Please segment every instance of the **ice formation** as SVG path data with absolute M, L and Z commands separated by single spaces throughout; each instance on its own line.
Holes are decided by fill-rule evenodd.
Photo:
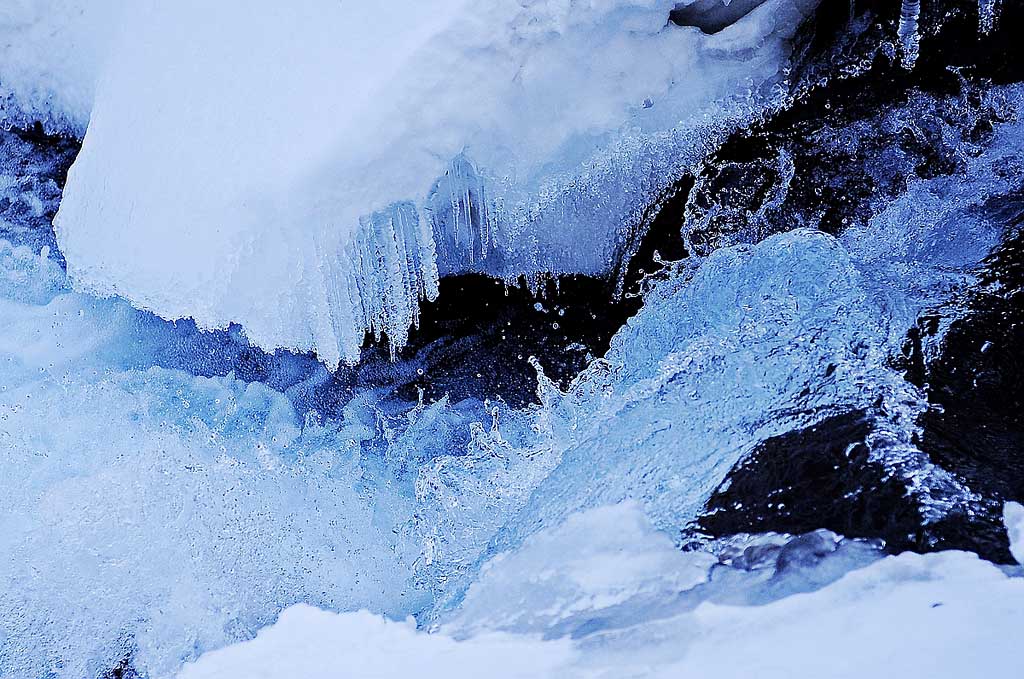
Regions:
M 356 675 L 399 679 L 412 674 L 451 677 L 704 677 L 808 677 L 925 676 L 950 679 L 1000 673 L 1024 611 L 1024 582 L 967 553 L 907 554 L 878 561 L 814 591 L 757 605 L 729 599 L 730 574 L 749 581 L 759 576 L 708 564 L 705 555 L 666 549 L 664 537 L 644 525 L 644 517 L 633 509 L 610 506 L 574 516 L 563 526 L 538 535 L 518 552 L 491 562 L 455 620 L 433 635 L 362 613 L 332 614 L 301 606 L 284 611 L 276 623 L 248 642 L 207 654 L 178 674 L 180 679 L 304 676 L 339 676 L 339 667 Z M 551 615 L 572 616 L 577 624 L 561 630 L 549 626 Z M 589 547 L 583 556 L 566 547 L 565 540 Z M 788 573 L 767 567 L 767 574 L 785 580 Z M 635 589 L 615 589 L 615 583 L 629 581 Z M 695 588 L 710 572 L 712 584 Z M 625 522 L 627 534 L 611 539 Z M 700 574 L 679 580 L 678 573 Z
M 210 334 L 89 292 L 116 293 L 168 317 L 192 316 L 213 327 L 235 320 L 262 346 L 316 349 L 328 364 L 354 357 L 365 331 L 384 333 L 396 347 L 441 275 L 471 270 L 507 277 L 565 271 L 606 272 L 650 197 L 711 146 L 715 135 L 767 103 L 801 2 L 710 2 L 704 28 L 665 25 L 669 10 L 690 5 L 639 0 L 467 3 L 373 7 L 316 0 L 300 7 L 226 2 L 131 3 L 120 22 L 121 2 L 23 1 L 0 6 L 0 115 L 6 123 L 40 120 L 48 131 L 88 132 L 59 223 L 68 272 L 46 222 L 59 193 L 43 158 L 0 168 L 0 676 L 82 679 L 127 666 L 148 677 L 317 676 L 334 674 L 480 676 L 964 676 L 1005 674 L 1024 612 L 1024 583 L 1016 566 L 999 568 L 963 552 L 883 557 L 875 544 L 831 534 L 737 536 L 728 544 L 683 552 L 677 538 L 732 466 L 765 439 L 849 410 L 866 411 L 878 431 L 867 443 L 873 459 L 920 497 L 926 523 L 974 500 L 959 478 L 933 465 L 916 445 L 916 418 L 928 404 L 892 361 L 919 313 L 971 286 L 972 270 L 1002 236 L 985 207 L 1019 192 L 1024 173 L 1020 89 L 992 89 L 1007 100 L 1003 121 L 962 147 L 957 176 L 909 176 L 899 196 L 838 237 L 786 224 L 777 231 L 730 233 L 648 279 L 642 310 L 613 338 L 611 349 L 564 389 L 538 375 L 539 405 L 514 409 L 499 401 L 407 402 L 361 383 L 328 413 L 314 410 L 328 372 L 310 357 L 253 353 L 237 328 Z M 1024 509 L 1007 502 L 1004 519 L 1015 559 L 1024 559 Z M 920 134 L 913 98 L 884 123 Z M 31 143 L 0 135 L 3 158 L 27 158 Z M 256 376 L 233 371 L 248 358 L 271 367 Z M 780 170 L 781 197 L 793 175 Z
M 1010 540 L 1011 552 L 1018 563 L 1024 566 L 1024 506 L 1018 503 L 1010 502 L 1005 505 L 1004 513 L 1005 521 Z
M 919 22 L 920 16 L 920 0 L 902 0 L 897 30 L 900 48 L 900 56 L 901 62 L 905 68 L 909 69 L 913 68 L 919 56 L 920 44 Z
M 983 35 L 988 35 L 993 31 L 997 24 L 1002 0 L 978 0 L 979 30 Z
M 200 653 L 247 639 L 291 604 L 301 602 L 336 611 L 365 609 L 394 621 L 413 615 L 447 635 L 434 638 L 365 614 L 316 614 L 304 608 L 284 616 L 281 630 L 312 617 L 328 636 L 368 627 L 357 652 L 409 643 L 423 652 L 474 658 L 484 630 L 495 626 L 512 635 L 592 631 L 608 620 L 651 619 L 574 643 L 596 662 L 630 662 L 631 652 L 601 656 L 603 643 L 652 644 L 668 628 L 673 649 L 689 638 L 680 630 L 713 616 L 714 628 L 774 630 L 783 613 L 815 630 L 849 590 L 757 609 L 654 612 L 673 589 L 689 591 L 708 578 L 708 555 L 675 553 L 670 536 L 691 519 L 731 466 L 761 439 L 849 408 L 869 408 L 889 432 L 872 450 L 890 471 L 942 492 L 935 502 L 960 503 L 956 483 L 915 454 L 913 417 L 924 405 L 919 394 L 893 370 L 888 360 L 919 311 L 956 287 L 999 236 L 976 208 L 990 197 L 1005 193 L 1019 174 L 1020 122 L 998 126 L 986 152 L 970 159 L 961 177 L 922 180 L 865 225 L 838 238 L 802 229 L 756 243 L 728 246 L 657 281 L 641 312 L 614 338 L 612 349 L 564 392 L 541 378 L 542 405 L 515 411 L 499 403 L 388 403 L 369 388 L 326 419 L 299 406 L 320 377 L 302 373 L 277 388 L 211 370 L 209 378 L 189 374 L 235 350 L 231 341 L 200 343 L 198 335 L 117 301 L 73 292 L 52 253 L 19 244 L 27 234 L 11 230 L 0 252 L 0 441 L 5 459 L 0 481 L 0 666 L 15 676 L 92 677 L 126 657 L 150 676 L 164 676 Z M 967 603 L 955 592 L 1010 591 L 1018 586 L 971 556 L 953 554 L 888 560 L 853 581 L 892 584 L 892 599 L 870 597 L 866 614 L 888 621 L 887 600 L 908 615 L 995 615 L 984 598 Z M 524 570 L 533 572 L 538 610 L 520 613 L 497 607 Z M 187 672 L 215 672 L 248 653 L 246 645 L 204 659 Z M 572 544 L 562 571 L 536 574 L 538 559 Z M 784 638 L 732 633 L 707 647 L 708 653 L 742 637 L 752 646 Z M 494 642 L 493 652 L 522 652 L 519 636 Z M 572 648 L 543 644 L 559 663 L 572 661 Z M 980 624 L 961 630 L 948 620 L 950 634 L 994 629 Z M 793 581 L 780 594 L 807 587 Z M 921 617 L 901 621 L 916 631 Z M 310 663 L 333 660 L 309 653 Z
M 318 1 L 296 8 L 236 1 L 218 2 L 131 3 L 101 78 L 82 151 L 72 170 L 56 224 L 70 275 L 78 289 L 123 297 L 166 318 L 194 317 L 205 328 L 239 322 L 259 347 L 316 351 L 329 366 L 357 359 L 365 333 L 386 334 L 394 348 L 402 344 L 421 297 L 434 296 L 438 273 L 479 270 L 510 279 L 562 272 L 606 274 L 614 267 L 625 239 L 659 191 L 706 153 L 715 135 L 766 107 L 781 79 L 787 43 L 811 0 L 770 0 L 715 35 L 666 21 L 675 3 L 656 0 L 563 3 L 447 0 L 443 3 L 370 6 Z

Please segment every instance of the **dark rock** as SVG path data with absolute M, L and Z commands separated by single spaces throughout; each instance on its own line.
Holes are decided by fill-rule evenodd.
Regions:
M 864 412 L 856 411 L 828 418 L 815 425 L 765 440 L 742 462 L 734 468 L 708 501 L 705 511 L 692 528 L 697 533 L 716 538 L 735 534 L 775 532 L 804 535 L 822 527 L 848 537 L 883 539 L 889 552 L 969 549 L 997 562 L 1010 563 L 1008 544 L 997 506 L 982 503 L 968 511 L 954 508 L 940 521 L 926 522 L 923 503 L 928 499 L 912 493 L 908 482 L 871 457 L 868 439 L 875 429 L 872 418 Z
M 975 489 L 1002 500 L 1024 500 L 1024 194 L 1002 199 L 999 208 L 1009 220 L 1007 237 L 986 262 L 981 287 L 970 294 L 963 312 L 939 338 L 939 312 L 924 316 L 910 334 L 912 366 L 909 376 L 926 389 L 932 408 L 922 415 L 920 445 L 935 461 L 965 477 Z
M 729 2 L 722 0 L 696 0 L 692 3 L 685 5 L 680 4 L 670 11 L 669 18 L 670 22 L 682 27 L 692 26 L 698 28 L 706 34 L 714 34 L 735 23 L 765 2 L 767 0 L 733 0 Z

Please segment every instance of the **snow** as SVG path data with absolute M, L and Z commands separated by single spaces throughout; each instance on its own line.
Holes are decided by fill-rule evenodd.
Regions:
M 97 81 L 106 59 L 108 46 L 116 31 L 123 0 L 5 0 L 0 5 L 0 124 L 16 124 L 25 126 L 38 121 L 50 132 L 71 134 L 80 137 L 85 131 L 93 103 Z
M 537 535 L 517 552 L 492 560 L 453 621 L 434 634 L 363 613 L 331 614 L 302 605 L 284 611 L 277 622 L 253 640 L 207 654 L 183 669 L 178 679 L 281 677 L 534 677 L 805 677 L 928 676 L 936 679 L 1002 675 L 1012 664 L 1017 630 L 1024 619 L 1024 582 L 967 553 L 909 554 L 879 560 L 817 590 L 785 596 L 759 606 L 716 603 L 713 582 L 693 601 L 679 596 L 706 578 L 679 578 L 679 573 L 715 573 L 704 555 L 665 549 L 665 537 L 647 527 L 635 506 L 602 507 L 570 518 L 563 526 Z M 611 583 L 633 583 L 635 588 L 619 590 L 613 601 L 605 596 Z M 563 617 L 552 612 L 569 612 L 578 620 L 574 627 L 558 627 Z M 587 544 L 591 555 L 580 558 L 573 546 Z M 629 616 L 609 614 L 614 607 L 628 608 Z M 579 578 L 581 562 L 587 564 L 584 578 Z M 624 524 L 625 532 L 610 539 Z
M 255 642 L 212 652 L 198 663 L 187 667 L 177 676 L 181 679 L 194 679 L 240 677 L 255 679 L 282 677 L 358 677 L 368 679 L 392 677 L 444 677 L 474 679 L 481 676 L 496 676 L 523 679 L 556 675 L 572 654 L 568 642 L 548 642 L 502 634 L 485 635 L 471 643 L 460 643 L 442 635 L 429 636 L 416 631 L 415 624 L 391 622 L 365 612 L 336 615 L 304 605 L 298 605 L 283 611 L 277 624 L 263 631 Z
M 645 205 L 708 151 L 715 136 L 764 109 L 779 92 L 788 39 L 812 0 L 770 0 L 713 37 L 666 21 L 675 3 L 655 0 L 441 2 L 367 5 L 316 0 L 301 7 L 227 0 L 213 5 L 195 0 L 131 3 L 101 75 L 81 155 L 72 169 L 56 225 L 75 288 L 125 298 L 168 319 L 191 317 L 210 329 L 238 322 L 257 346 L 316 351 L 329 367 L 357 359 L 366 332 L 386 336 L 393 350 L 403 345 L 422 298 L 434 298 L 439 274 L 478 269 L 511 280 L 560 272 L 606 274 L 612 270 Z
M 1011 553 L 1018 563 L 1024 566 L 1024 507 L 1020 503 L 1012 502 L 1007 502 L 1004 507 L 1004 518 L 1010 542 Z

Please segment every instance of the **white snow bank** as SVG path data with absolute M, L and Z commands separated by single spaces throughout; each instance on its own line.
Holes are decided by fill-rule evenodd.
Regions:
M 516 1 L 344 4 L 320 0 L 301 4 L 184 1 L 132 3 L 100 84 L 81 155 L 72 170 L 56 224 L 74 284 L 91 292 L 120 295 L 167 318 L 193 317 L 203 326 L 220 327 L 236 320 L 259 346 L 314 350 L 330 365 L 356 359 L 366 331 L 386 333 L 393 347 L 400 346 L 417 317 L 419 299 L 435 297 L 438 273 L 475 269 L 510 278 L 553 272 L 608 273 L 646 205 L 687 166 L 706 153 L 712 137 L 764 104 L 764 91 L 780 81 L 787 39 L 812 0 L 771 0 L 714 37 L 666 22 L 674 3 L 663 0 Z
M 535 638 L 501 634 L 484 635 L 469 643 L 460 643 L 443 635 L 427 635 L 416 631 L 414 622 L 402 623 L 387 621 L 364 611 L 337 615 L 305 605 L 296 605 L 282 612 L 276 624 L 262 631 L 254 641 L 211 652 L 179 674 L 180 679 L 230 678 L 249 679 L 302 677 L 312 679 L 331 677 L 357 677 L 362 679 L 394 677 L 443 677 L 447 679 L 477 679 L 484 676 L 530 679 L 556 675 L 569 661 L 572 651 L 569 642 L 541 642 Z
M 179 679 L 302 677 L 532 677 L 799 678 L 928 676 L 936 679 L 1002 675 L 1014 668 L 1017 632 L 1024 619 L 1024 582 L 967 553 L 909 554 L 882 559 L 819 590 L 785 597 L 762 606 L 735 606 L 705 602 L 695 606 L 673 605 L 672 596 L 693 583 L 675 581 L 678 573 L 694 567 L 700 555 L 662 550 L 663 536 L 635 524 L 643 518 L 633 507 L 595 509 L 524 545 L 521 553 L 493 560 L 478 586 L 488 591 L 487 606 L 478 606 L 472 590 L 457 627 L 476 631 L 469 638 L 454 642 L 450 628 L 434 635 L 364 613 L 330 614 L 302 606 L 284 611 L 277 623 L 250 641 L 204 655 L 180 673 Z M 657 575 L 654 561 L 667 566 L 659 598 L 646 585 L 614 603 L 600 594 L 610 581 L 646 582 Z M 599 545 L 624 524 L 626 529 L 618 547 L 581 571 L 574 545 L 593 539 Z M 480 631 L 495 621 L 532 619 L 548 637 Z M 576 628 L 571 638 L 548 626 L 553 610 L 571 610 L 577 618 L 590 618 L 591 628 Z M 605 615 L 610 605 L 634 605 L 625 624 L 608 624 Z M 554 581 L 575 584 L 551 589 Z

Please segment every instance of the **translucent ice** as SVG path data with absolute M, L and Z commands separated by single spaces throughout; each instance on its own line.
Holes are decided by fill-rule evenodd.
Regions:
M 916 62 L 919 55 L 920 45 L 919 19 L 920 13 L 920 0 L 902 0 L 897 31 L 899 42 L 901 64 L 908 69 L 912 69 Z

